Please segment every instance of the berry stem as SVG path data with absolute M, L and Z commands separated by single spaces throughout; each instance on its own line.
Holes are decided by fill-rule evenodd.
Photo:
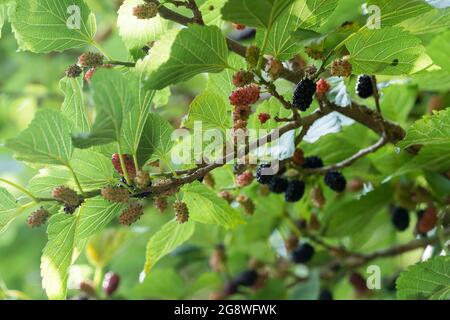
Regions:
M 121 168 L 124 175 L 124 177 L 128 185 L 131 185 L 132 183 L 132 181 L 131 181 L 126 167 L 124 158 L 122 152 L 122 148 L 120 142 L 118 142 L 118 151 L 120 162 Z
M 102 280 L 104 276 L 104 272 L 102 267 L 97 266 L 95 270 L 94 277 L 94 287 L 98 290 L 99 290 L 102 282 Z
M 133 161 L 135 169 L 136 174 L 139 170 L 139 166 L 137 156 L 136 154 L 133 154 Z
M 266 49 L 268 43 L 269 37 L 269 32 L 271 28 L 271 25 L 269 25 L 267 29 L 265 31 L 263 43 L 261 49 L 260 56 L 258 61 L 256 70 L 258 70 L 258 72 L 262 69 L 262 65 L 264 60 L 264 52 Z
M 84 192 L 80 182 L 75 172 L 70 164 L 67 164 L 66 166 L 69 170 L 71 173 L 78 188 L 82 195 L 84 195 Z
M 113 60 L 108 60 L 110 61 L 105 61 L 105 64 L 117 65 L 121 66 L 130 67 L 135 67 L 135 63 L 133 62 L 128 62 Z
M 30 192 L 24 188 L 20 186 L 13 182 L 6 179 L 0 178 L 0 181 L 5 183 L 17 189 L 29 197 L 36 203 L 40 202 L 39 199 Z
M 449 255 L 450 251 L 448 245 L 446 245 L 445 232 L 445 230 L 443 224 L 445 217 L 448 213 L 450 206 L 446 206 L 439 215 L 438 217 L 437 226 L 437 235 L 439 239 L 439 242 L 443 251 L 444 251 L 445 255 Z

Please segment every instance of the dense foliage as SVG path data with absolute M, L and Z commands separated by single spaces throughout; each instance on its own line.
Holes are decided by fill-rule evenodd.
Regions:
M 0 0 L 0 143 L 0 299 L 147 299 L 450 299 L 450 209 L 450 63 L 450 3 L 445 0 L 116 0 Z M 269 171 L 274 164 L 279 164 L 279 171 Z M 265 132 L 257 137 L 247 133 Z

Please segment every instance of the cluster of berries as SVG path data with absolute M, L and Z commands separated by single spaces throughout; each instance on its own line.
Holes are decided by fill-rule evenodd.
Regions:
M 425 236 L 428 232 L 432 230 L 436 227 L 438 220 L 438 216 L 436 208 L 432 206 L 430 206 L 424 210 L 419 210 L 417 213 L 417 222 L 415 230 L 419 235 Z M 409 211 L 402 207 L 391 206 L 390 209 L 391 215 L 391 219 L 392 223 L 396 230 L 400 231 L 404 231 L 409 228 L 410 222 L 410 218 Z
M 76 78 L 80 76 L 83 72 L 83 70 L 87 70 L 84 75 L 84 80 L 89 83 L 95 72 L 99 67 L 110 68 L 113 66 L 112 65 L 104 63 L 104 56 L 100 54 L 91 52 L 87 52 L 80 55 L 76 64 L 69 66 L 65 73 L 68 78 Z
M 347 182 L 343 174 L 339 172 L 334 170 L 330 170 L 325 174 L 324 181 L 327 186 L 331 189 L 337 192 L 342 192 L 346 189 Z M 309 157 L 306 157 L 302 166 L 305 169 L 316 169 L 320 168 L 324 166 L 323 162 L 321 158 L 317 156 L 313 156 Z
M 251 113 L 251 106 L 259 100 L 260 96 L 260 87 L 255 84 L 249 84 L 237 88 L 236 90 L 232 92 L 229 98 L 230 104 L 234 106 L 233 114 L 234 130 L 245 129 L 247 126 L 248 120 Z
M 264 163 L 257 166 L 256 171 L 256 179 L 259 183 L 264 185 L 268 185 L 270 191 L 278 194 L 285 193 L 285 200 L 289 202 L 297 202 L 303 197 L 305 189 L 305 185 L 303 181 L 299 180 L 289 180 L 279 175 L 270 174 L 264 171 L 270 171 L 270 164 Z

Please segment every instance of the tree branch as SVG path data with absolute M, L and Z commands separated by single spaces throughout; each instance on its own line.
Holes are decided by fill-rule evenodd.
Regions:
M 325 173 L 332 170 L 338 170 L 349 166 L 359 159 L 367 155 L 376 151 L 382 147 L 387 144 L 387 140 L 385 136 L 382 136 L 378 142 L 371 146 L 367 148 L 361 150 L 356 153 L 350 157 L 340 162 L 333 165 L 328 166 L 314 169 L 305 169 L 304 172 L 310 174 L 316 174 Z

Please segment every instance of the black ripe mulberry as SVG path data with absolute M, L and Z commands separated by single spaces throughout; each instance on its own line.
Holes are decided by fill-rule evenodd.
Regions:
M 261 163 L 263 164 L 259 164 L 256 168 L 256 179 L 258 183 L 263 184 L 269 184 L 273 177 L 273 175 L 267 174 L 265 174 L 264 169 L 266 169 L 270 168 L 270 164 L 266 163 Z
M 305 184 L 303 181 L 299 180 L 292 180 L 288 182 L 288 184 L 287 188 L 285 192 L 285 200 L 288 202 L 296 202 L 300 200 L 303 196 L 305 191 Z
M 303 163 L 302 168 L 307 169 L 315 169 L 320 168 L 324 166 L 322 159 L 318 156 L 311 156 L 305 158 Z
M 141 204 L 133 203 L 128 206 L 121 214 L 119 218 L 119 220 L 120 224 L 129 226 L 139 220 L 140 218 L 143 214 L 143 207 Z
M 324 180 L 326 185 L 336 192 L 342 192 L 345 190 L 346 186 L 347 183 L 345 178 L 340 172 L 336 171 L 330 171 L 326 173 Z
M 111 296 L 117 289 L 119 285 L 120 282 L 120 278 L 117 274 L 112 272 L 109 272 L 105 275 L 104 280 L 102 286 L 104 291 L 107 296 Z
M 278 176 L 274 176 L 269 183 L 269 190 L 274 193 L 278 193 L 278 194 L 282 193 L 286 191 L 288 186 L 288 180 L 282 177 Z
M 396 207 L 392 209 L 392 220 L 391 220 L 393 224 L 398 231 L 403 231 L 407 229 L 409 225 L 410 221 L 409 213 L 407 209 L 400 207 Z
M 296 87 L 294 92 L 292 105 L 302 111 L 306 111 L 310 106 L 313 100 L 313 96 L 316 91 L 316 83 L 308 78 L 305 78 L 299 82 Z
M 101 194 L 104 199 L 112 202 L 123 203 L 127 203 L 129 199 L 129 193 L 127 189 L 122 187 L 105 187 L 101 189 Z
M 83 71 L 81 67 L 76 64 L 69 66 L 65 73 L 68 78 L 76 78 L 80 76 Z
M 303 243 L 293 250 L 292 254 L 292 258 L 293 262 L 298 263 L 306 263 L 311 260 L 314 255 L 315 251 L 314 247 L 312 246 L 308 243 Z
M 42 207 L 41 207 L 30 215 L 27 220 L 27 224 L 32 228 L 41 226 L 41 225 L 45 224 L 50 214 L 47 210 Z
M 181 224 L 182 224 L 188 221 L 189 217 L 189 211 L 187 206 L 185 202 L 178 200 L 177 199 L 174 203 L 174 210 L 176 214 L 176 220 Z
M 367 75 L 362 75 L 358 77 L 358 79 L 356 87 L 356 92 L 358 96 L 364 99 L 369 97 L 373 95 L 373 84 L 371 76 Z
M 251 269 L 244 271 L 240 273 L 235 277 L 233 282 L 238 286 L 244 286 L 248 287 L 253 286 L 256 282 L 258 278 L 258 274 L 255 270 Z
M 333 300 L 333 296 L 331 292 L 329 290 L 325 289 L 324 289 L 320 292 L 318 300 L 324 300 L 326 301 Z

